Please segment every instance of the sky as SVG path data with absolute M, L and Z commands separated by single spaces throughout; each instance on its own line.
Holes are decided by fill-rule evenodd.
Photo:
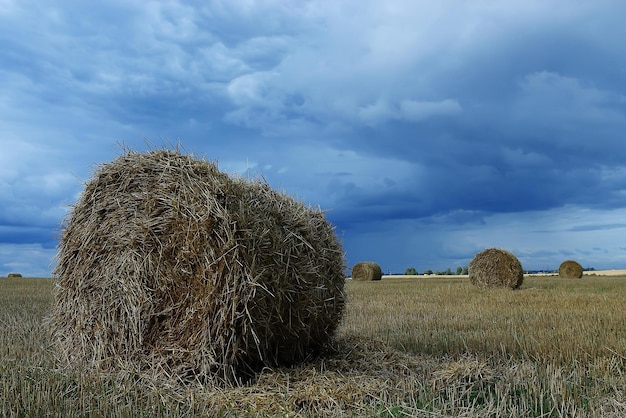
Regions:
M 493 246 L 514 252 L 526 270 L 557 269 L 562 260 L 575 259 L 586 268 L 609 269 L 626 267 L 626 2 L 605 0 L 583 1 L 559 0 L 456 1 L 388 0 L 239 1 L 113 0 L 105 2 L 28 0 L 0 0 L 0 229 L 0 276 L 16 271 L 26 276 L 51 276 L 62 222 L 97 167 L 120 156 L 120 144 L 136 151 L 179 145 L 187 152 L 214 162 L 231 175 L 262 177 L 273 187 L 325 211 L 345 249 L 348 268 L 360 261 L 376 261 L 386 273 L 403 273 L 406 268 L 441 270 L 467 265 L 477 252 Z

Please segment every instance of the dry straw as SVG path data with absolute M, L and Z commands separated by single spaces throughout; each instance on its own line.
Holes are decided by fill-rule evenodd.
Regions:
M 481 288 L 504 287 L 515 289 L 521 286 L 524 276 L 521 264 L 515 255 L 507 251 L 496 248 L 490 248 L 477 253 L 469 264 L 469 279 L 472 284 Z
M 265 366 L 290 365 L 311 357 L 330 342 L 344 310 L 344 252 L 332 228 L 323 213 L 274 190 L 264 182 L 233 178 L 219 171 L 216 165 L 172 150 L 156 150 L 143 154 L 126 150 L 116 161 L 99 166 L 66 220 L 60 241 L 55 272 L 58 277 L 53 314 L 50 319 L 51 330 L 64 363 L 103 370 L 132 366 L 161 370 L 181 380 L 191 379 L 220 384 L 241 383 Z
M 583 269 L 581 265 L 577 262 L 573 260 L 567 260 L 562 262 L 558 269 L 559 277 L 564 278 L 582 278 L 583 274 Z
M 359 281 L 377 281 L 382 279 L 382 270 L 380 266 L 376 263 L 367 261 L 368 262 L 360 262 L 354 265 L 352 271 L 352 279 Z

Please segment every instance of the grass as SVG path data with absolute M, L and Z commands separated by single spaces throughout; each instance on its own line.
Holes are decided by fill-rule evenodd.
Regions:
M 595 278 L 567 281 L 554 278 L 529 278 L 518 292 L 505 289 L 481 290 L 468 284 L 465 279 L 429 279 L 408 281 L 400 279 L 385 282 L 381 287 L 374 283 L 364 283 L 359 286 L 350 286 L 350 291 L 357 292 L 351 299 L 351 305 L 347 312 L 342 332 L 385 340 L 394 347 L 405 351 L 436 356 L 442 354 L 455 356 L 469 353 L 490 356 L 509 356 L 519 359 L 565 364 L 609 355 L 613 352 L 626 353 L 626 333 L 624 308 L 626 300 L 626 281 L 622 278 Z
M 0 279 L 0 415 L 5 416 L 332 416 L 475 416 L 548 417 L 571 416 L 626 416 L 626 277 L 585 277 L 576 281 L 549 277 L 526 278 L 520 290 L 479 290 L 461 278 L 386 278 L 379 282 L 347 282 L 349 304 L 335 344 L 325 355 L 299 367 L 263 371 L 249 386 L 227 389 L 204 387 L 200 384 L 182 386 L 150 371 L 129 369 L 121 373 L 96 375 L 87 371 L 57 369 L 44 321 L 52 303 L 52 279 Z

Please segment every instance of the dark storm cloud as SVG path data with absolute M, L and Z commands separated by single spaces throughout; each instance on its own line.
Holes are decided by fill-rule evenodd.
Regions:
M 215 160 L 226 172 L 265 177 L 272 185 L 326 210 L 344 238 L 350 263 L 375 253 L 382 263 L 401 271 L 412 259 L 439 269 L 458 266 L 480 248 L 498 244 L 518 251 L 528 264 L 554 264 L 566 251 L 606 265 L 626 263 L 616 242 L 626 201 L 626 140 L 625 55 L 623 51 L 625 5 L 616 1 L 419 2 L 398 0 L 387 2 L 284 2 L 267 0 L 239 2 L 115 1 L 99 4 L 74 1 L 25 3 L 14 1 L 0 2 L 0 130 L 4 149 L 0 157 L 0 190 L 6 203 L 0 211 L 0 241 L 3 253 L 15 257 L 20 247 L 38 261 L 50 254 L 50 231 L 58 225 L 96 164 L 118 156 L 117 141 L 139 150 L 180 141 L 185 150 Z
M 56 247 L 58 236 L 51 227 L 40 228 L 36 228 L 28 226 L 17 225 L 6 226 L 8 225 L 0 225 L 0 234 L 3 240 L 3 244 L 41 244 L 43 248 L 48 249 Z

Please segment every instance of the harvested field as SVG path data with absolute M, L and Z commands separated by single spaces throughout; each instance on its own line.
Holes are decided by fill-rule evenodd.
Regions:
M 626 276 L 596 276 L 566 282 L 556 277 L 527 277 L 518 291 L 501 289 L 485 292 L 471 285 L 467 278 L 386 277 L 385 287 L 375 282 L 346 282 L 348 302 L 336 343 L 321 356 L 296 367 L 263 369 L 247 386 L 225 389 L 199 383 L 182 385 L 162 375 L 131 369 L 95 376 L 56 367 L 44 319 L 52 307 L 52 279 L 9 279 L 0 281 L 0 412 L 1 416 L 85 416 L 303 416 L 420 416 L 513 417 L 544 416 L 625 417 L 626 411 L 626 333 L 623 310 L 626 303 Z
M 605 270 L 589 271 L 585 271 L 584 270 L 583 275 L 589 275 L 594 276 L 592 275 L 603 276 L 626 276 L 626 270 L 623 270 L 617 269 L 615 270 Z

